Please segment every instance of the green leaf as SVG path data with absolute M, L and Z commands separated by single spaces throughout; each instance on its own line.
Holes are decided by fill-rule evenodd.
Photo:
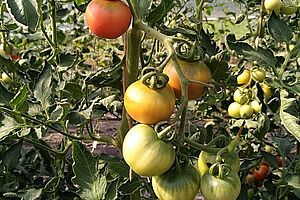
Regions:
M 64 90 L 68 91 L 76 101 L 77 101 L 83 98 L 84 94 L 82 91 L 82 89 L 80 85 L 76 83 L 67 83 L 64 88 Z
M 151 7 L 153 1 L 151 0 L 140 0 L 138 1 L 139 5 L 139 6 L 141 10 L 141 12 L 143 19 L 146 19 L 150 11 Z
M 18 142 L 10 147 L 10 148 L 5 151 L 3 155 L 2 164 L 6 166 L 6 167 L 11 170 L 19 165 L 19 159 L 21 156 L 21 151 L 23 144 L 22 142 Z
M 278 42 L 284 42 L 289 43 L 293 37 L 293 34 L 291 29 L 287 24 L 280 20 L 278 16 L 273 11 L 268 21 L 268 30 L 272 37 Z
M 77 57 L 78 56 L 74 55 L 68 53 L 66 54 L 59 54 L 59 62 L 57 67 L 59 72 L 66 71 L 73 66 L 77 59 Z
M 266 114 L 262 113 L 261 113 L 258 118 L 257 123 L 258 121 L 257 126 L 257 128 L 254 133 L 255 137 L 257 137 L 259 139 L 263 139 L 270 129 L 270 122 L 269 118 Z
M 40 200 L 42 195 L 42 188 L 38 189 L 33 188 L 29 188 L 29 189 L 22 191 L 18 192 L 18 197 L 22 198 L 22 200 Z
M 37 12 L 38 6 L 38 1 L 36 0 L 7 0 L 8 9 L 12 17 L 19 23 L 27 28 L 29 32 L 36 32 L 38 25 L 39 20 L 39 16 Z
M 289 154 L 293 146 L 292 145 L 288 138 L 285 138 L 273 137 L 273 141 L 277 144 L 277 150 L 282 157 L 284 157 Z
M 285 179 L 286 182 L 287 180 L 288 185 L 292 187 L 293 188 L 292 190 L 295 195 L 299 198 L 300 198 L 300 173 L 298 172 L 299 173 L 289 174 L 287 175 Z
M 297 105 L 296 100 L 295 98 L 288 98 L 288 92 L 284 90 L 281 90 L 280 93 L 281 106 L 280 109 L 280 118 L 285 128 L 300 142 L 300 134 L 299 115 L 299 109 Z
M 25 84 L 18 92 L 15 96 L 10 102 L 10 104 L 12 108 L 14 111 L 27 113 L 29 109 L 29 106 L 27 102 L 27 91 L 28 93 L 27 87 Z
M 167 14 L 174 6 L 175 5 L 173 0 L 162 0 L 160 4 L 152 11 L 149 14 L 147 18 L 147 21 L 151 24 L 149 25 L 153 26 L 158 22 L 164 18 Z
M 14 94 L 8 91 L 2 84 L 1 82 L 0 85 L 0 106 L 8 106 L 10 105 L 10 101 L 13 99 L 14 95 Z
M 114 181 L 110 182 L 110 184 L 108 186 L 108 190 L 105 196 L 105 199 L 113 200 L 117 199 L 118 195 L 118 191 L 119 179 L 115 179 Z
M 86 149 L 84 145 L 77 141 L 73 141 L 73 160 L 74 162 L 72 167 L 75 175 L 72 179 L 73 184 L 79 187 L 78 193 L 82 199 L 89 200 L 99 200 L 104 199 L 107 184 L 105 176 L 101 173 L 101 169 L 105 166 L 105 162 L 103 160 L 99 160 L 95 157 L 93 157 L 91 153 Z
M 52 90 L 51 91 L 52 75 L 52 71 L 51 67 L 49 63 L 45 63 L 43 70 L 41 72 L 38 77 L 34 90 L 34 96 L 41 104 L 42 108 L 44 111 L 47 110 L 50 105 L 50 98 Z
M 226 37 L 227 44 L 230 49 L 233 50 L 239 55 L 243 56 L 244 58 L 245 59 L 251 62 L 257 62 L 257 65 L 262 66 L 268 67 L 275 66 L 277 62 L 277 61 L 273 54 L 270 50 L 266 50 L 260 47 L 256 50 L 251 46 L 247 43 L 243 42 L 238 42 L 233 34 L 231 34 Z
M 20 128 L 19 127 L 18 124 L 13 118 L 8 116 L 4 114 L 3 113 L 4 118 L 5 119 L 1 120 L 0 127 L 0 141 L 6 138 L 10 133 L 16 129 Z

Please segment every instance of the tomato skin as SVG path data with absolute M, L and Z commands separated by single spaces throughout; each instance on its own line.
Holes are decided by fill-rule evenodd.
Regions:
M 254 185 L 255 181 L 255 176 L 252 174 L 248 174 L 245 179 L 248 186 L 250 186 L 250 187 Z
M 297 7 L 295 7 L 287 6 L 283 5 L 280 10 L 280 13 L 284 14 L 289 15 L 293 14 L 298 10 Z
M 200 177 L 199 173 L 196 168 L 190 165 L 185 167 L 184 167 L 177 171 L 176 169 L 174 170 L 170 170 L 163 174 L 159 176 L 156 176 L 152 177 L 152 186 L 155 193 L 159 199 L 164 200 L 193 200 L 197 194 L 199 190 L 200 184 Z
M 279 168 L 282 167 L 283 167 L 283 161 L 281 156 L 277 155 L 278 156 L 275 156 L 277 163 L 277 164 Z
M 261 106 L 257 100 L 252 100 L 249 104 L 252 108 L 255 113 L 257 113 L 261 112 Z
M 159 176 L 165 172 L 171 167 L 174 162 L 175 158 L 175 151 L 171 143 L 167 143 L 159 139 L 156 133 L 151 126 L 143 124 L 138 124 L 131 128 L 126 135 L 124 139 L 122 148 L 123 156 L 126 162 L 133 170 L 135 172 L 141 176 Z
M 265 79 L 266 75 L 266 73 L 264 69 L 258 68 L 256 68 L 252 70 L 251 73 L 252 78 L 256 81 L 261 82 Z
M 201 177 L 201 181 L 200 186 L 202 195 L 204 196 L 206 200 L 236 200 L 240 192 L 241 188 L 241 184 L 240 179 L 236 172 L 235 173 L 232 169 L 227 176 L 226 176 L 222 179 L 215 177 L 207 172 Z
M 198 158 L 198 168 L 201 176 L 203 176 L 209 169 L 208 164 L 212 164 L 216 163 L 216 154 L 212 154 L 204 151 L 201 151 Z M 238 154 L 235 152 L 231 153 L 233 154 L 228 154 L 224 155 L 224 159 L 226 164 L 229 164 L 232 168 L 233 171 L 237 173 L 238 172 L 239 172 L 240 167 L 240 163 Z
M 88 5 L 86 9 L 85 16 L 86 22 L 88 26 L 92 33 L 93 33 L 97 36 L 102 38 L 113 39 L 118 37 L 125 33 L 128 29 L 130 25 L 132 16 L 131 12 L 128 6 L 123 2 L 119 0 L 92 0 Z
M 10 84 L 14 82 L 13 81 L 4 71 L 1 76 L 2 79 L 4 83 Z
M 246 105 L 242 105 L 240 108 L 240 114 L 241 118 L 250 118 L 253 114 L 253 109 L 250 105 L 244 104 Z
M 270 11 L 275 10 L 277 12 L 279 12 L 281 8 L 283 5 L 282 1 L 280 0 L 265 0 L 264 2 L 264 6 L 266 10 Z
M 240 110 L 241 104 L 240 104 L 236 102 L 232 102 L 229 106 L 228 108 L 228 112 L 229 116 L 233 117 L 234 118 L 240 118 Z
M 233 97 L 234 101 L 239 103 L 240 104 L 247 104 L 249 101 L 251 97 L 250 91 L 248 89 L 240 87 L 238 87 L 235 91 Z
M 265 83 L 262 83 L 261 85 L 262 91 L 263 89 L 265 99 L 268 100 L 271 98 L 272 94 L 271 88 Z
M 246 69 L 244 69 L 244 70 L 241 74 L 237 76 L 237 83 L 240 84 L 248 84 L 250 80 L 250 70 Z
M 212 78 L 211 72 L 204 62 L 200 61 L 190 62 L 180 59 L 178 59 L 178 62 L 181 68 L 183 73 L 186 77 L 189 80 L 200 81 L 206 83 L 208 83 Z M 169 79 L 169 83 L 172 88 L 173 88 L 176 98 L 179 99 L 181 98 L 181 86 L 180 82 L 179 77 L 173 64 L 171 60 L 165 67 L 163 71 L 164 73 L 168 75 Z M 193 83 L 189 83 L 188 86 L 188 98 L 189 100 L 198 98 L 202 96 L 205 92 L 205 86 L 200 84 Z
M 258 170 L 256 169 L 254 173 L 255 179 L 259 181 L 263 181 L 266 177 L 268 173 L 269 169 L 270 168 L 266 165 L 262 164 L 260 165 Z
M 175 104 L 175 97 L 172 88 L 167 84 L 165 88 L 159 89 L 151 89 L 143 84 L 141 80 L 138 80 L 130 85 L 127 89 L 124 95 L 124 105 L 127 112 L 132 118 L 138 122 L 145 124 L 155 124 L 160 121 L 167 120 L 169 119 L 174 110 Z

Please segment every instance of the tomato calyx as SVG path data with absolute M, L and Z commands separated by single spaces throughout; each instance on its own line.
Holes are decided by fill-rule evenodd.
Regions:
M 229 164 L 222 164 L 219 162 L 217 162 L 215 163 L 211 166 L 209 170 L 209 174 L 219 179 L 223 179 L 230 173 L 232 169 Z
M 151 89 L 160 89 L 164 88 L 167 84 L 169 80 L 168 76 L 166 74 L 162 73 L 161 73 L 154 67 L 147 67 L 143 69 L 142 73 L 143 75 L 141 79 L 143 84 L 150 88 Z M 150 70 L 148 73 L 147 70 Z
M 175 136 L 175 132 L 171 133 L 173 134 L 168 134 L 170 133 L 172 129 L 172 125 L 171 125 L 164 127 L 163 126 L 168 124 L 168 121 L 161 121 L 159 122 L 154 126 L 154 130 L 157 134 L 158 138 L 164 141 L 165 141 L 169 142 L 173 140 Z M 160 130 L 161 129 L 163 130 Z
M 175 47 L 175 51 L 176 53 L 178 58 L 182 60 L 184 60 L 188 62 L 196 62 L 200 60 L 203 60 L 204 56 L 204 52 L 202 48 L 195 42 L 193 44 L 189 44 L 189 45 L 185 43 L 181 42 L 180 43 L 176 43 L 179 44 Z

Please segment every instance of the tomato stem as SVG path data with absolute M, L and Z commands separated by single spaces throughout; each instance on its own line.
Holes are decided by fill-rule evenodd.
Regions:
M 222 148 L 216 148 L 212 147 L 209 145 L 200 144 L 186 137 L 183 138 L 183 142 L 184 142 L 190 146 L 194 147 L 195 148 L 206 152 L 215 154 L 215 153 L 219 152 Z

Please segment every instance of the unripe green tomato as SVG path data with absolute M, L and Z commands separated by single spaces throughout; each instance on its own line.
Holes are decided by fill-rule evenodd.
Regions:
M 241 74 L 237 76 L 237 83 L 240 84 L 248 84 L 250 80 L 250 70 L 246 69 L 241 73 Z
M 241 118 L 250 118 L 253 114 L 253 109 L 250 105 L 246 104 L 244 106 L 243 104 L 240 108 L 240 114 Z
M 266 75 L 266 73 L 264 69 L 258 68 L 256 68 L 252 70 L 251 73 L 252 78 L 256 81 L 261 82 L 265 79 Z
M 11 78 L 10 79 L 10 75 L 9 77 L 4 71 L 1 76 L 2 76 L 2 79 L 5 83 L 10 84 L 13 82 Z
M 290 15 L 294 14 L 297 10 L 297 7 L 287 6 L 283 5 L 281 8 L 280 12 L 283 14 Z
M 257 113 L 261 112 L 261 106 L 257 100 L 254 100 L 249 103 L 249 104 L 253 109 L 254 112 Z
M 229 116 L 233 117 L 234 118 L 240 118 L 240 110 L 241 104 L 240 104 L 236 102 L 232 102 L 229 106 L 228 108 L 228 112 Z
M 266 10 L 271 11 L 279 12 L 281 8 L 283 5 L 282 1 L 280 0 L 265 0 L 264 2 L 264 6 Z
M 243 105 L 243 104 L 247 104 L 249 101 L 251 97 L 250 91 L 248 89 L 244 88 L 240 88 L 242 87 L 238 88 L 235 90 L 233 98 L 235 102 L 236 102 Z

